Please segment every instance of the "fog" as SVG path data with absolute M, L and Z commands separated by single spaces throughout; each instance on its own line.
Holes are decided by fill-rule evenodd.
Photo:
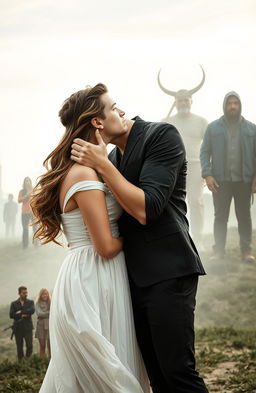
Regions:
M 25 0 L 18 2 L 14 0 L 1 0 L 0 22 L 2 37 L 0 45 L 1 56 L 0 91 L 1 114 L 0 119 L 1 138 L 0 149 L 0 162 L 2 169 L 1 189 L 5 195 L 10 192 L 16 194 L 25 176 L 30 176 L 34 181 L 42 172 L 41 162 L 55 146 L 63 133 L 57 114 L 64 99 L 73 92 L 89 84 L 93 85 L 100 81 L 106 83 L 112 96 L 128 117 L 138 115 L 147 120 L 159 120 L 166 116 L 173 101 L 159 89 L 156 79 L 158 70 L 162 67 L 162 82 L 171 89 L 192 88 L 201 80 L 201 71 L 198 64 L 202 64 L 206 73 L 206 84 L 194 97 L 193 111 L 210 121 L 222 115 L 222 102 L 226 91 L 235 90 L 241 95 L 244 117 L 256 122 L 255 105 L 256 92 L 252 87 L 256 66 L 256 54 L 254 48 L 254 39 L 256 35 L 255 16 L 256 6 L 253 0 L 206 1 L 202 0 L 173 0 L 120 2 L 113 0 L 106 2 L 87 2 L 76 0 L 71 3 L 67 0 L 57 1 Z
M 1 55 L 0 92 L 1 115 L 0 120 L 0 158 L 1 172 L 0 237 L 5 237 L 2 219 L 2 209 L 9 193 L 13 193 L 16 199 L 25 176 L 30 176 L 34 183 L 43 170 L 42 161 L 57 144 L 64 131 L 58 119 L 58 111 L 63 101 L 73 92 L 86 86 L 102 82 L 108 86 L 111 95 L 120 108 L 124 109 L 128 118 L 139 115 L 146 120 L 158 121 L 167 115 L 173 101 L 161 91 L 157 83 L 157 72 L 162 69 L 161 79 L 164 85 L 173 90 L 193 88 L 201 79 L 200 63 L 206 72 L 206 82 L 200 91 L 194 95 L 192 112 L 204 117 L 210 122 L 222 115 L 222 104 L 225 93 L 233 89 L 240 94 L 243 108 L 242 113 L 249 121 L 256 122 L 255 90 L 253 86 L 256 66 L 255 38 L 256 34 L 256 6 L 254 0 L 217 0 L 213 2 L 208 0 L 161 0 L 157 2 L 151 0 L 94 2 L 58 0 L 54 2 L 47 0 L 0 0 L 1 9 L 0 18 L 1 39 L 0 46 Z M 210 195 L 205 192 L 206 212 L 205 232 L 211 232 L 213 217 Z M 19 244 L 21 234 L 20 211 L 17 218 L 15 243 Z M 231 217 L 230 225 L 236 225 L 235 218 Z

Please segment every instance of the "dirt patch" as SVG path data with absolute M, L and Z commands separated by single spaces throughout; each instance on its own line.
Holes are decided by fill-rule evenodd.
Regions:
M 232 391 L 231 389 L 227 388 L 223 388 L 221 381 L 226 381 L 226 380 L 230 375 L 230 373 L 238 369 L 236 368 L 237 362 L 228 361 L 226 362 L 219 363 L 211 373 L 206 373 L 204 377 L 204 380 L 207 386 L 210 387 L 210 391 L 212 392 L 221 393 L 231 393 Z

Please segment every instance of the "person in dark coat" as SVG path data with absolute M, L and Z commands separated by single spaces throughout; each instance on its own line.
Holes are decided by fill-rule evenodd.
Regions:
M 239 95 L 236 92 L 232 91 L 227 93 L 224 99 L 223 106 L 224 115 L 220 118 L 210 123 L 206 131 L 201 148 L 200 156 L 202 171 L 202 176 L 205 180 L 208 188 L 212 193 L 214 206 L 214 235 L 215 243 L 213 247 L 214 253 L 211 259 L 220 259 L 224 257 L 226 244 L 227 228 L 231 203 L 234 198 L 235 211 L 238 223 L 238 229 L 240 240 L 240 245 L 242 260 L 246 262 L 255 262 L 255 258 L 252 254 L 252 230 L 251 207 L 252 194 L 256 192 L 256 125 L 241 116 L 242 106 Z
M 186 213 L 186 152 L 180 135 L 175 127 L 167 123 L 157 123 L 144 121 L 138 117 L 132 120 L 124 119 L 125 112 L 119 109 L 111 98 L 106 94 L 101 97 L 104 108 L 104 118 L 96 117 L 90 121 L 96 130 L 95 134 L 98 146 L 82 139 L 75 139 L 72 147 L 71 158 L 78 163 L 95 169 L 100 175 L 124 210 L 119 220 L 119 230 L 124 239 L 124 250 L 129 278 L 137 337 L 149 377 L 153 393 L 205 393 L 209 391 L 195 369 L 194 346 L 194 314 L 198 277 L 205 274 L 199 255 L 189 234 Z M 106 143 L 116 144 L 116 148 L 107 157 Z M 123 120 L 122 128 L 116 121 L 118 114 Z
M 25 340 L 26 348 L 26 358 L 30 357 L 33 351 L 33 339 L 32 335 L 33 325 L 31 316 L 35 311 L 34 301 L 27 299 L 28 292 L 26 286 L 20 286 L 18 289 L 19 298 L 11 303 L 10 308 L 10 318 L 14 319 L 13 328 L 13 335 L 14 333 L 17 348 L 17 352 L 18 360 L 21 360 L 24 356 L 23 346 Z

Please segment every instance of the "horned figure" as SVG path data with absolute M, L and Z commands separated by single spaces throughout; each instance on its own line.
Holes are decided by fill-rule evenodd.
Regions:
M 200 148 L 207 125 L 207 121 L 203 118 L 195 114 L 191 113 L 192 97 L 203 85 L 205 81 L 205 73 L 202 67 L 200 65 L 203 75 L 201 82 L 195 87 L 189 90 L 184 89 L 176 91 L 169 90 L 163 86 L 160 80 L 160 70 L 158 74 L 158 83 L 161 89 L 167 94 L 175 98 L 175 100 L 166 118 L 162 119 L 162 121 L 167 122 L 175 126 L 182 136 L 186 150 L 188 164 L 187 177 L 187 199 L 189 208 L 191 232 L 194 241 L 199 249 L 203 250 L 202 242 L 203 220 L 203 181 L 201 177 L 200 158 Z M 174 106 L 176 106 L 177 114 L 173 116 L 170 116 L 173 110 Z
M 177 92 L 168 89 L 163 86 L 160 80 L 160 77 L 161 69 L 159 70 L 158 75 L 158 82 L 159 86 L 163 92 L 164 91 L 167 94 L 176 98 L 167 116 L 167 118 L 169 117 L 172 112 L 175 105 L 175 101 L 179 98 L 181 99 L 186 98 L 191 98 L 193 94 L 197 92 L 203 85 L 205 81 L 205 74 L 204 70 L 201 65 L 200 65 L 203 75 L 201 82 L 194 88 L 190 90 L 183 89 L 176 91 Z

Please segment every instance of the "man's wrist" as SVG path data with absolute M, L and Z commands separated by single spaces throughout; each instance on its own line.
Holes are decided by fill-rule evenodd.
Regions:
M 111 163 L 108 159 L 109 158 L 105 158 L 101 160 L 98 164 L 95 169 L 96 169 L 96 172 L 100 174 L 103 178 L 105 176 L 108 170 L 112 164 Z

